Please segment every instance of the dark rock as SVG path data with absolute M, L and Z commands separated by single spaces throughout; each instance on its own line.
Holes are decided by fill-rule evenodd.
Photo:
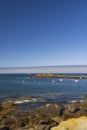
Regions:
M 87 116 L 87 103 L 76 102 L 76 103 L 69 104 L 65 105 L 57 104 L 58 103 L 52 104 L 47 104 L 44 106 L 40 108 L 34 110 L 30 110 L 26 112 L 24 111 L 18 110 L 14 110 L 15 106 L 13 103 L 3 103 L 1 106 L 2 108 L 0 112 L 0 130 L 50 130 L 51 127 L 54 127 L 58 125 L 61 121 L 74 117 Z
M 8 127 L 4 125 L 0 125 L 0 130 L 9 130 L 9 128 Z
M 2 110 L 2 104 L 0 104 L 0 110 Z
M 50 120 L 42 120 L 38 123 L 41 124 L 49 124 L 50 122 Z
M 27 122 L 27 117 L 18 117 L 16 120 L 16 121 L 15 125 L 19 127 L 25 127 L 23 126 L 27 125 L 28 121 Z
M 62 116 L 64 119 L 65 120 L 69 118 L 75 117 L 76 114 L 80 112 L 80 109 L 78 105 L 76 104 L 68 104 L 65 106 L 65 110 Z
M 48 116 L 52 117 L 59 116 L 63 114 L 63 108 L 64 110 L 63 105 L 59 104 L 46 104 L 41 110 L 41 112 Z
M 13 103 L 15 102 L 3 102 L 1 106 L 1 107 L 5 109 L 8 108 L 6 109 L 11 108 L 15 108 L 17 106 Z
M 9 118 L 3 118 L 3 120 L 1 122 L 2 125 L 5 125 L 3 124 L 7 125 L 12 124 L 16 122 L 16 119 L 11 117 L 7 117 Z
M 28 128 L 30 129 L 24 129 L 27 130 L 37 130 L 33 128 Z
M 44 130 L 50 130 L 51 126 L 49 125 L 48 124 Z
M 38 124 L 37 126 L 37 130 L 46 130 L 44 129 L 48 126 L 46 125 L 44 125 Z
M 39 124 L 35 127 L 35 130 L 50 130 L 50 128 L 55 126 L 57 125 L 51 125 L 53 126 L 49 125 L 47 125 L 43 124 L 45 125 Z M 29 130 L 30 130 L 30 129 L 29 128 Z
M 65 111 L 69 112 L 74 113 L 80 110 L 80 108 L 75 104 L 68 104 L 66 107 Z
M 1 121 L 1 125 L 6 125 L 7 126 L 11 129 L 13 129 L 16 125 L 15 126 L 16 122 L 16 119 L 15 119 L 11 117 L 7 117 L 9 118 L 5 118 Z
M 30 126 L 32 125 L 27 125 L 23 128 L 21 129 L 24 130 L 36 130 L 36 126 L 34 125 Z
M 21 112 L 15 112 L 14 115 L 15 121 L 15 125 L 19 127 L 23 127 L 28 124 L 28 113 L 23 111 L 19 111 Z

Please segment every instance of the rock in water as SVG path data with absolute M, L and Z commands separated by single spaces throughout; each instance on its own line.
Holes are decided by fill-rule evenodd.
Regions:
M 87 130 L 87 117 L 83 116 L 79 118 L 72 118 L 65 121 L 62 121 L 59 126 L 51 128 L 51 130 Z

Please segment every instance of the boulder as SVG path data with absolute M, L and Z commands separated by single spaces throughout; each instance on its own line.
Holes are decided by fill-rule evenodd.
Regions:
M 62 121 L 59 126 L 51 128 L 51 130 L 87 130 L 87 117 L 83 116 L 79 118 L 72 118 L 65 121 Z

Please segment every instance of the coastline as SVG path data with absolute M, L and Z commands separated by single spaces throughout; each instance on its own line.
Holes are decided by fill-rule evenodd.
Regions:
M 51 130 L 51 128 L 52 128 L 59 125 L 60 123 L 61 122 L 67 120 L 67 119 L 76 118 L 83 116 L 87 116 L 87 102 L 83 101 L 83 102 L 78 100 L 78 101 L 66 103 L 67 104 L 57 103 L 48 103 L 44 105 L 44 103 L 41 107 L 30 109 L 24 110 L 18 109 L 19 105 L 12 102 L 4 102 L 1 104 L 0 105 L 0 130 L 32 130 Z
M 14 95 L 13 95 L 10 97 L 9 97 L 7 92 L 7 98 L 2 96 L 3 98 L 2 102 L 0 102 L 0 130 L 50 130 L 54 127 L 59 126 L 62 121 L 67 121 L 67 119 L 78 118 L 80 118 L 82 116 L 87 116 L 87 102 L 81 97 L 80 92 L 79 94 L 80 96 L 78 96 L 78 89 L 84 88 L 82 86 L 82 85 L 84 82 L 86 86 L 87 81 L 85 77 L 78 76 L 70 77 L 73 75 L 68 75 L 70 79 L 66 79 L 62 80 L 64 77 L 65 79 L 67 75 L 57 75 L 51 74 L 45 73 L 47 74 L 39 74 L 39 78 L 37 75 L 33 75 L 38 77 L 28 77 L 23 75 L 18 77 L 18 75 L 14 77 L 6 75 L 8 77 L 2 78 L 1 79 L 1 83 L 5 81 L 6 81 L 5 86 L 1 84 L 2 87 L 0 88 L 6 87 L 6 89 L 11 90 L 10 89 L 14 90 L 16 84 L 16 90 L 19 90 L 19 88 L 23 95 L 25 90 L 25 92 L 30 92 L 33 89 L 36 94 L 26 96 L 26 93 L 25 94 L 23 98 L 20 94 L 16 97 L 15 93 L 16 92 L 12 91 Z M 66 92 L 70 89 L 70 93 L 61 93 L 63 92 L 63 88 Z M 8 80 L 11 83 L 8 88 L 7 86 Z M 39 94 L 37 93 L 36 92 L 37 88 L 39 90 Z M 44 90 L 45 89 L 44 93 L 40 93 L 43 92 L 40 90 Z M 82 94 L 82 90 L 81 93 L 81 95 L 85 94 L 86 91 Z M 80 100 L 78 97 L 79 97 L 84 100 Z M 36 86 L 32 86 L 33 83 Z M 72 94 L 72 90 L 73 92 L 73 96 L 71 96 Z M 86 87 L 85 85 L 84 89 L 84 91 Z M 10 90 L 10 92 L 9 94 L 12 94 Z M 50 88 L 52 91 L 49 91 Z M 76 91 L 77 88 L 77 93 L 75 93 Z M 53 89 L 54 90 L 56 91 L 53 92 Z M 78 85 L 82 84 L 81 85 L 81 86 Z M 87 99 L 87 97 L 84 98 Z M 80 79 L 81 77 L 81 81 Z M 31 90 L 30 88 L 31 86 Z

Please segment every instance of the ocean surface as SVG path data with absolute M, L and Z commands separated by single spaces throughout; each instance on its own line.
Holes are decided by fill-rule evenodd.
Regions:
M 49 78 L 30 78 L 30 75 L 33 75 L 31 74 L 0 74 L 0 102 L 7 100 L 14 99 L 16 103 L 24 103 L 24 102 L 30 104 L 28 103 L 33 104 L 45 103 L 52 102 L 66 102 L 79 99 L 82 100 L 84 95 L 87 94 L 87 79 L 67 79 Z M 87 75 L 87 74 L 68 74 L 71 75 Z M 24 96 L 25 100 L 24 99 L 20 101 L 20 98 L 23 98 Z M 31 98 L 31 100 L 28 99 Z M 18 100 L 19 97 L 19 102 Z M 17 98 L 17 102 L 16 101 Z

